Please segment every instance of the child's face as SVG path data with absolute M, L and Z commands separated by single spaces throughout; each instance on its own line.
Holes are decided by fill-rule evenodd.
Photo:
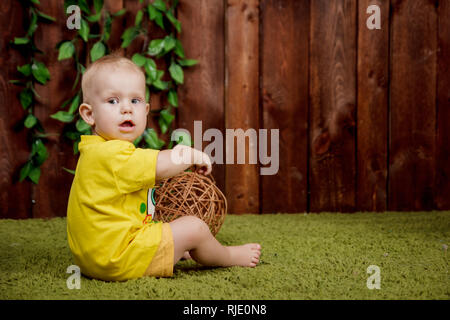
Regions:
M 89 104 L 83 103 L 80 107 L 80 113 L 84 120 L 93 127 L 94 134 L 102 136 L 106 140 L 120 139 L 132 142 L 143 133 L 146 127 L 147 115 L 149 110 L 149 106 L 145 100 L 145 77 L 141 74 L 129 67 L 123 66 L 111 67 L 113 66 L 103 66 L 93 75 L 88 92 L 84 93 Z

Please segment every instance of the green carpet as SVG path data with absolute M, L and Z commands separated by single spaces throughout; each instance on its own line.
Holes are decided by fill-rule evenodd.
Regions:
M 294 214 L 227 216 L 225 223 L 217 237 L 223 244 L 234 245 L 250 242 L 260 242 L 263 249 L 260 265 L 255 268 L 209 268 L 198 266 L 192 261 L 183 261 L 177 264 L 172 278 L 145 278 L 123 282 L 106 282 L 81 278 L 81 289 L 68 290 L 66 280 L 70 275 L 66 273 L 67 267 L 73 264 L 66 238 L 66 222 L 65 218 L 18 220 L 0 220 L 0 299 L 232 299 L 446 299 L 450 299 L 449 255 L 446 248 L 450 243 L 450 212 L 411 212 L 413 213 Z M 380 267 L 380 289 L 369 290 L 367 286 L 367 269 L 371 264 Z

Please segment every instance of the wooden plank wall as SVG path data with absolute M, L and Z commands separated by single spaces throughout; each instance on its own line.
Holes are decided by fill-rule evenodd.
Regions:
M 450 210 L 450 84 L 450 3 L 443 0 L 181 0 L 176 13 L 184 29 L 179 36 L 188 58 L 199 60 L 200 64 L 185 71 L 185 84 L 180 87 L 176 126 L 187 129 L 194 135 L 194 120 L 202 120 L 202 133 L 211 128 L 217 128 L 224 135 L 223 161 L 238 148 L 226 142 L 226 129 L 279 129 L 279 170 L 277 175 L 260 175 L 261 163 L 249 164 L 249 153 L 244 164 L 236 164 L 237 158 L 231 159 L 235 164 L 214 164 L 214 177 L 228 199 L 229 213 L 336 212 L 403 210 Z M 28 156 L 27 132 L 17 125 L 26 116 L 16 97 L 20 89 L 7 81 L 17 77 L 16 66 L 25 63 L 27 57 L 11 47 L 9 41 L 25 33 L 27 15 L 18 1 L 2 1 L 0 5 L 0 25 L 2 30 L 0 62 L 0 218 L 19 218 L 65 216 L 66 204 L 72 178 L 62 167 L 74 168 L 76 163 L 70 143 L 57 136 L 46 142 L 50 155 L 43 168 L 40 184 L 18 183 L 18 171 Z M 47 132 L 59 132 L 63 125 L 49 118 L 69 96 L 74 73 L 70 61 L 57 62 L 56 43 L 71 36 L 74 31 L 66 30 L 62 1 L 41 0 L 42 11 L 58 19 L 54 24 L 40 24 L 36 34 L 36 43 L 46 54 L 41 58 L 49 68 L 53 79 L 45 86 L 36 86 L 41 96 L 35 111 Z M 129 13 L 113 22 L 113 37 L 108 41 L 111 48 L 119 50 L 122 31 L 134 23 L 134 15 L 140 7 L 139 0 L 105 0 L 105 7 L 114 12 L 126 7 Z M 381 8 L 381 30 L 369 30 L 366 25 L 369 15 L 366 11 L 371 4 Z M 122 53 L 129 57 L 141 48 L 146 39 L 140 38 Z M 151 96 L 152 109 L 156 110 L 168 103 L 161 94 Z M 164 35 L 156 26 L 148 25 L 150 39 Z M 156 119 L 149 115 L 149 126 L 157 127 Z M 160 69 L 166 68 L 164 59 L 156 61 Z M 260 148 L 255 145 L 246 141 L 246 148 Z M 202 148 L 211 143 L 203 141 Z

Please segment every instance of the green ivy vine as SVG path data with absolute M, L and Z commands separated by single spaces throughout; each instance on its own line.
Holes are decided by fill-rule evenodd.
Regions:
M 126 29 L 121 36 L 121 48 L 127 48 L 140 35 L 144 35 L 148 41 L 148 29 L 144 26 L 153 23 L 166 32 L 166 36 L 161 39 L 154 39 L 140 52 L 135 53 L 131 58 L 133 62 L 144 69 L 146 77 L 146 99 L 148 103 L 152 92 L 165 92 L 169 104 L 160 110 L 151 111 L 157 113 L 159 128 L 162 134 L 171 133 L 171 125 L 175 118 L 174 109 L 179 107 L 177 92 L 177 86 L 184 84 L 184 76 L 183 67 L 189 67 L 198 64 L 196 60 L 186 59 L 183 47 L 176 35 L 181 32 L 181 23 L 175 18 L 175 12 L 178 0 L 172 1 L 171 5 L 162 0 L 156 0 L 146 5 L 140 0 L 141 7 L 136 13 L 133 26 Z M 74 95 L 63 103 L 62 109 L 50 117 L 68 124 L 63 135 L 73 141 L 73 148 L 74 154 L 78 154 L 78 145 L 81 135 L 90 134 L 90 127 L 81 118 L 77 112 L 81 97 L 81 88 L 76 89 L 81 75 L 85 72 L 85 67 L 77 53 L 79 47 L 92 45 L 88 56 L 83 60 L 93 62 L 111 51 L 107 43 L 111 35 L 111 27 L 113 19 L 124 14 L 125 8 L 115 13 L 108 12 L 103 6 L 103 0 L 93 0 L 93 11 L 86 0 L 65 0 L 65 8 L 71 5 L 78 5 L 81 11 L 80 28 L 73 39 L 60 42 L 58 46 L 58 60 L 73 58 L 77 74 L 72 90 L 76 91 Z M 153 128 L 147 128 L 142 135 L 134 141 L 135 145 L 143 148 L 162 149 L 166 143 Z M 165 70 L 158 70 L 154 58 L 162 58 L 167 62 L 170 78 L 169 82 L 163 80 Z M 178 142 L 191 145 L 191 141 L 184 136 L 180 136 Z M 92 32 L 92 30 L 102 30 L 99 34 Z M 172 140 L 166 147 L 172 148 Z M 74 173 L 71 169 L 64 170 Z
M 40 167 L 48 157 L 48 152 L 45 146 L 44 141 L 47 135 L 42 125 L 34 113 L 36 101 L 39 96 L 35 89 L 36 82 L 45 85 L 50 79 L 50 73 L 45 64 L 38 59 L 38 55 L 44 53 L 35 46 L 34 35 L 38 27 L 39 22 L 52 23 L 55 19 L 39 10 L 37 6 L 40 5 L 39 0 L 29 0 L 23 2 L 29 17 L 29 24 L 25 36 L 21 37 L 15 37 L 12 43 L 18 49 L 29 54 L 29 62 L 21 66 L 16 67 L 21 76 L 21 79 L 15 80 L 10 80 L 10 83 L 25 87 L 19 94 L 19 100 L 23 109 L 28 112 L 23 120 L 24 127 L 28 129 L 30 134 L 31 151 L 27 161 L 20 170 L 19 181 L 23 181 L 27 178 L 37 185 L 41 174 Z

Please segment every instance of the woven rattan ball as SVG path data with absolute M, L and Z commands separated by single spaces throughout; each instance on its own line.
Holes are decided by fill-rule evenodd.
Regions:
M 227 209 L 227 202 L 225 197 L 218 187 L 217 187 L 213 178 L 209 176 L 200 175 L 194 172 L 183 172 L 183 173 L 168 179 L 162 181 L 159 186 L 155 186 L 154 198 L 155 204 L 155 221 L 170 222 L 182 216 L 195 216 L 203 220 L 209 227 L 214 236 L 218 233 L 224 221 Z

